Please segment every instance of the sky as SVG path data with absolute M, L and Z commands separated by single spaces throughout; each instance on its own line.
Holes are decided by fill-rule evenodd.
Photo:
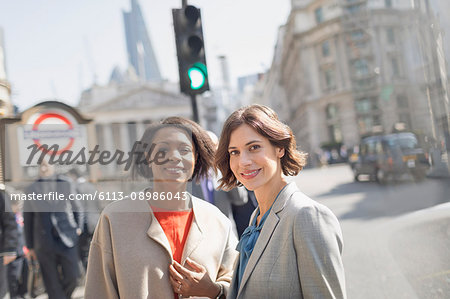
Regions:
M 128 66 L 122 12 L 130 10 L 130 0 L 0 0 L 0 25 L 3 29 L 6 55 L 7 77 L 12 86 L 11 101 L 22 110 L 26 109 L 39 102 L 50 99 L 57 99 L 70 105 L 77 105 L 81 91 L 91 86 L 95 82 L 100 85 L 106 84 L 115 65 L 124 69 Z M 270 67 L 279 26 L 286 23 L 290 10 L 290 0 L 229 0 L 223 1 L 193 0 L 187 2 L 201 9 L 208 68 L 210 76 L 210 83 L 213 87 L 221 84 L 218 56 L 225 55 L 228 61 L 232 84 L 236 84 L 237 77 L 265 71 Z M 178 82 L 178 75 L 171 9 L 181 7 L 182 0 L 139 0 L 162 76 L 172 82 Z

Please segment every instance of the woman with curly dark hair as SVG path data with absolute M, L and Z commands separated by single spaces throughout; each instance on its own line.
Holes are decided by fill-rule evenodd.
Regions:
M 133 169 L 134 175 L 145 179 L 149 186 L 141 192 L 133 192 L 130 199 L 116 202 L 106 207 L 103 211 L 93 237 L 89 256 L 85 298 L 178 298 L 178 296 L 196 296 L 214 298 L 223 298 L 227 293 L 231 279 L 233 264 L 237 255 L 235 248 L 237 241 L 233 233 L 230 221 L 215 206 L 191 195 L 188 191 L 188 182 L 206 175 L 212 164 L 214 147 L 208 134 L 197 124 L 187 119 L 179 117 L 172 117 L 149 126 L 138 144 Z
M 224 124 L 215 160 L 216 165 L 223 175 L 220 186 L 225 189 L 230 189 L 242 184 L 249 190 L 254 191 L 258 205 L 250 220 L 250 225 L 243 233 L 237 248 L 240 253 L 231 284 L 229 298 L 346 298 L 344 271 L 341 257 L 343 245 L 342 234 L 337 218 L 328 208 L 312 200 L 300 191 L 294 182 L 288 183 L 285 176 L 296 176 L 306 164 L 306 154 L 298 151 L 295 138 L 290 128 L 279 120 L 275 112 L 268 107 L 260 105 L 252 105 L 240 109 L 231 114 Z

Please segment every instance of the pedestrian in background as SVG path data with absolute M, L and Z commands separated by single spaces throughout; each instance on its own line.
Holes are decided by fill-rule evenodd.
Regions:
M 233 203 L 232 208 L 233 216 L 236 226 L 236 228 L 239 240 L 245 230 L 249 226 L 249 222 L 252 214 L 258 204 L 255 197 L 254 192 L 246 189 L 247 196 L 246 201 L 239 204 Z M 246 188 L 244 187 L 237 187 L 240 188 Z
M 232 231 L 231 221 L 214 206 L 188 193 L 187 184 L 206 176 L 212 165 L 214 150 L 211 139 L 199 125 L 185 118 L 171 117 L 159 123 L 152 124 L 145 131 L 137 149 L 133 171 L 134 177 L 139 177 L 144 179 L 148 187 L 140 192 L 133 192 L 128 199 L 111 203 L 103 211 L 91 242 L 85 291 L 85 299 L 114 298 L 176 298 L 180 296 L 196 296 L 214 298 L 223 296 L 227 292 L 232 274 L 232 269 L 237 253 L 235 249 L 237 241 Z
M 24 298 L 27 293 L 28 271 L 28 266 L 24 250 L 28 250 L 25 247 L 25 243 L 23 231 L 23 221 L 22 210 L 23 202 L 19 201 L 19 202 L 12 203 L 11 207 L 15 217 L 17 228 L 17 246 L 16 251 L 17 255 L 16 259 L 7 265 L 7 271 L 8 287 L 10 299 L 17 299 Z
M 0 298 L 2 298 L 6 295 L 7 291 L 6 265 L 14 261 L 17 255 L 18 237 L 17 226 L 14 213 L 10 210 L 9 201 L 5 197 L 5 190 L 1 188 L 0 193 L 0 211 L 1 215 L 0 220 Z
M 219 172 L 217 175 L 211 167 L 206 177 L 200 179 L 201 182 L 192 184 L 192 195 L 204 199 L 217 207 L 223 214 L 229 218 L 232 224 L 234 233 L 239 236 L 233 213 L 233 206 L 239 206 L 244 205 L 247 201 L 247 192 L 244 187 L 238 187 L 228 191 L 225 191 L 218 188 L 218 181 L 222 175 Z M 207 131 L 207 132 L 213 143 L 214 147 L 214 151 L 216 151 L 218 143 L 218 137 L 212 131 Z M 247 223 L 248 225 L 248 218 Z
M 88 259 L 90 243 L 101 212 L 100 201 L 93 197 L 96 192 L 96 187 L 85 178 L 78 169 L 74 168 L 68 171 L 66 175 L 70 177 L 74 181 L 77 194 L 85 196 L 80 202 L 83 208 L 84 216 L 83 232 L 79 237 L 79 255 L 85 272 L 86 271 Z
M 79 201 L 69 199 L 69 194 L 77 194 L 72 180 L 65 176 L 56 174 L 54 167 L 44 160 L 39 166 L 39 178 L 26 189 L 26 194 L 38 194 L 47 196 L 53 192 L 64 195 L 65 200 L 27 200 L 24 205 L 24 229 L 27 249 L 29 249 L 28 258 L 39 262 L 46 291 L 50 299 L 59 299 L 70 298 L 80 276 L 80 269 L 78 253 L 78 238 L 82 231 L 84 221 L 84 217 Z
M 234 273 L 229 298 L 346 298 L 344 272 L 341 255 L 343 247 L 342 233 L 337 219 L 328 208 L 312 200 L 300 191 L 294 182 L 288 183 L 285 176 L 298 174 L 306 163 L 306 154 L 299 152 L 291 129 L 280 121 L 274 111 L 266 106 L 252 105 L 238 110 L 230 115 L 224 125 L 216 156 L 216 165 L 223 175 L 220 186 L 228 190 L 242 184 L 249 190 L 254 191 L 258 205 L 251 218 L 250 225 L 244 232 L 238 245 L 239 257 Z

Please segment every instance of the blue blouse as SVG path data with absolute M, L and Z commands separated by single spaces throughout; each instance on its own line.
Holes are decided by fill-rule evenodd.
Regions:
M 238 285 L 238 290 L 245 270 L 252 252 L 265 222 L 271 210 L 273 203 L 269 209 L 263 216 L 260 221 L 260 222 L 256 227 L 256 222 L 257 218 L 260 214 L 259 206 L 251 225 L 245 229 L 238 244 L 236 248 L 240 253 L 239 258 L 239 262 L 237 271 Z M 280 190 L 275 199 L 274 203 L 282 191 L 287 185 Z

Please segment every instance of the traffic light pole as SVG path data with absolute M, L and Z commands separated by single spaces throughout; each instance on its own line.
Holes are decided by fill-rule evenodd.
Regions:
M 190 95 L 192 108 L 193 114 L 193 120 L 197 123 L 199 123 L 198 106 L 197 107 L 196 95 L 194 94 L 192 94 Z
M 190 96 L 192 109 L 193 120 L 198 123 L 199 121 L 199 116 L 196 95 L 209 90 L 208 75 L 207 69 L 202 26 L 200 9 L 188 4 L 188 0 L 182 0 L 182 8 L 178 9 L 172 9 L 176 44 L 180 84 L 180 92 Z

